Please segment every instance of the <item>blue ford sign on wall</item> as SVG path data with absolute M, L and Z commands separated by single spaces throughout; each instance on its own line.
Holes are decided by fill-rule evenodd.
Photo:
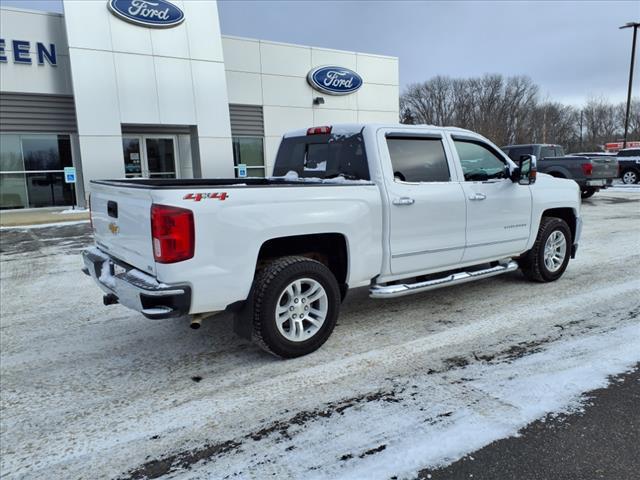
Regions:
M 307 78 L 310 85 L 315 89 L 324 93 L 335 95 L 344 95 L 352 93 L 356 91 L 362 86 L 363 80 L 356 72 L 346 68 L 334 66 L 323 66 L 313 69 L 308 73 Z
M 150 27 L 172 27 L 181 23 L 184 19 L 184 14 L 181 9 L 166 0 L 109 0 L 108 5 L 113 14 L 127 21 L 138 25 Z

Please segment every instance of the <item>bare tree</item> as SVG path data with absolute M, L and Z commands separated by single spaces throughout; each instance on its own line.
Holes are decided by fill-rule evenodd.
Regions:
M 529 77 L 523 76 L 506 77 L 496 74 L 456 80 L 445 76 L 436 76 L 422 83 L 409 85 L 403 93 L 400 100 L 401 119 L 403 123 L 461 127 L 477 131 L 500 145 L 519 143 L 553 143 L 562 144 L 570 151 L 580 149 L 599 149 L 602 144 L 621 138 L 624 125 L 624 104 L 614 105 L 603 98 L 591 98 L 582 109 L 547 100 L 542 102 L 539 97 L 539 88 Z M 640 100 L 633 99 L 629 124 L 629 140 L 640 139 Z M 581 115 L 583 126 L 582 132 L 584 140 L 581 145 Z

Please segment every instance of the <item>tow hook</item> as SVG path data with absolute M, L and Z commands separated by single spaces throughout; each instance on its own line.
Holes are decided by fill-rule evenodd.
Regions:
M 112 294 L 107 294 L 103 296 L 103 302 L 105 306 L 111 305 L 119 303 L 118 297 L 116 295 Z

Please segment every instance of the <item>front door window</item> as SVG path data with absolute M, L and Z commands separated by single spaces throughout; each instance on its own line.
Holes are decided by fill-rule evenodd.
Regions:
M 123 148 L 125 171 L 126 178 L 177 178 L 177 173 L 176 144 L 175 137 L 139 136 L 125 136 L 123 139 Z

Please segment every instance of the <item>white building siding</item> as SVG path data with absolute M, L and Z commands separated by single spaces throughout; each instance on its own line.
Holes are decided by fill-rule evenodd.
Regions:
M 216 2 L 188 2 L 173 0 L 174 4 L 183 10 L 186 20 L 174 28 L 152 29 L 128 23 L 112 15 L 103 1 L 64 0 L 65 22 L 68 38 L 71 67 L 80 136 L 103 136 L 99 145 L 112 153 L 119 152 L 110 159 L 102 158 L 100 165 L 94 165 L 100 153 L 94 151 L 92 146 L 99 143 L 79 141 L 86 179 L 124 176 L 124 164 L 122 158 L 121 124 L 168 125 L 197 125 L 202 176 L 233 176 L 233 164 L 228 159 L 231 153 L 231 144 L 226 84 Z M 193 171 L 190 158 L 180 158 L 180 171 Z M 224 155 L 211 151 L 211 148 L 222 148 Z M 223 156 L 227 161 L 216 162 Z
M 74 162 L 81 170 L 78 176 L 88 183 L 91 179 L 124 177 L 122 125 L 126 125 L 127 134 L 156 132 L 177 135 L 178 170 L 181 176 L 227 177 L 234 175 L 229 104 L 261 106 L 264 122 L 264 146 L 266 173 L 270 175 L 281 136 L 286 131 L 312 125 L 369 121 L 394 122 L 398 120 L 398 58 L 226 36 L 220 34 L 216 1 L 170 0 L 184 12 L 184 23 L 171 28 L 149 28 L 129 23 L 113 15 L 107 7 L 107 0 L 63 0 L 65 15 L 2 7 L 0 22 L 1 37 L 5 40 L 4 53 L 8 61 L 0 63 L 0 87 L 3 93 L 73 96 L 77 121 L 77 133 L 71 133 L 74 150 Z M 334 65 L 349 68 L 359 73 L 364 83 L 357 93 L 341 96 L 327 95 L 312 89 L 305 79 L 310 70 L 321 65 Z M 29 41 L 31 64 L 14 62 L 13 40 Z M 57 65 L 38 64 L 37 47 L 39 41 L 48 49 L 55 43 Z M 324 105 L 312 105 L 315 97 L 323 97 Z
M 271 173 L 281 135 L 289 130 L 313 125 L 362 121 L 369 118 L 387 122 L 397 122 L 399 118 L 399 79 L 397 58 L 319 48 L 226 36 L 222 37 L 229 102 L 234 104 L 263 105 L 265 130 L 265 158 L 267 173 Z M 355 70 L 363 79 L 363 85 L 357 93 L 341 96 L 327 95 L 312 89 L 306 81 L 306 76 L 311 69 L 323 65 L 335 65 Z M 321 105 L 312 105 L 315 97 L 323 97 L 325 103 Z
M 0 35 L 5 41 L 5 54 L 7 62 L 1 64 L 0 73 L 0 87 L 4 92 L 66 95 L 72 95 L 73 91 L 71 82 L 68 50 L 63 19 L 62 15 L 16 10 L 4 7 L 0 16 Z M 48 65 L 38 65 L 36 54 L 36 42 L 42 42 L 47 48 L 53 43 L 56 47 L 57 66 Z M 13 61 L 13 40 L 22 40 L 31 42 L 29 52 L 32 60 L 32 64 L 18 64 Z

